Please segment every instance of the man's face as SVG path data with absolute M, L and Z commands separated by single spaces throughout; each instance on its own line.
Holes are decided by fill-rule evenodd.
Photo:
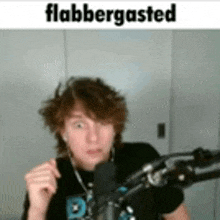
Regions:
M 65 121 L 64 129 L 61 135 L 66 138 L 66 142 L 70 149 L 73 154 L 74 161 L 78 167 L 87 170 L 94 170 L 96 165 L 102 162 L 108 161 L 110 154 L 111 149 L 113 145 L 115 134 L 114 128 L 112 124 L 103 124 L 88 117 L 85 113 L 81 105 L 80 104 L 76 104 L 70 118 L 67 118 Z

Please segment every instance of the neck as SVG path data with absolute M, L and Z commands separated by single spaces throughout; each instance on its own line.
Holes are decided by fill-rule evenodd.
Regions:
M 95 171 L 97 165 L 101 163 L 107 162 L 108 160 L 98 163 L 95 164 L 83 163 L 79 161 L 77 161 L 73 158 L 70 158 L 73 168 L 79 170 L 93 172 L 91 171 Z

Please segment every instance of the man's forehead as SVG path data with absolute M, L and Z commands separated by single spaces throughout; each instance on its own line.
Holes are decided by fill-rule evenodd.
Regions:
M 70 113 L 70 117 L 73 118 L 77 118 L 88 117 L 84 112 L 80 111 L 73 111 Z
M 73 108 L 70 112 L 70 117 L 77 117 L 82 116 L 80 117 L 86 116 L 88 115 L 86 110 L 82 102 L 80 101 L 76 101 L 76 103 L 75 103 Z
M 81 105 L 82 106 L 78 105 L 77 106 L 76 105 L 70 113 L 69 116 L 71 118 L 87 118 L 96 119 L 96 118 L 95 114 L 89 111 L 86 111 L 84 107 Z
M 97 118 L 97 117 L 94 113 L 90 112 L 90 114 L 87 114 L 85 111 L 73 110 L 70 114 L 68 118 L 71 119 L 89 119 L 95 121 L 100 121 L 108 123 L 110 122 L 109 119 L 103 119 Z
M 76 111 L 77 112 L 85 112 L 85 108 L 83 103 L 79 100 L 76 100 L 76 101 L 72 110 L 72 112 Z
M 70 110 L 69 118 L 89 118 L 95 121 L 109 121 L 109 118 L 104 119 L 100 119 L 95 113 L 91 111 L 86 109 L 84 104 L 79 99 L 75 104 L 72 110 L 71 112 Z

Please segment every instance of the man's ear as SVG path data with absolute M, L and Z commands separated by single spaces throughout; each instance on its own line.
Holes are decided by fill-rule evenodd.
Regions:
M 67 134 L 64 130 L 60 130 L 59 132 L 65 143 L 66 141 L 67 143 L 68 137 L 67 139 Z
M 67 139 L 68 140 L 66 135 L 63 135 L 62 137 L 65 143 L 66 141 L 67 143 Z

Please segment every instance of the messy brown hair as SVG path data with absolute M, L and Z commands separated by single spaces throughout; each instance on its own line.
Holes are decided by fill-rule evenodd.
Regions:
M 104 81 L 99 78 L 79 77 L 71 77 L 65 84 L 63 90 L 61 82 L 56 89 L 53 98 L 49 99 L 44 102 L 44 106 L 39 110 L 39 114 L 43 117 L 45 126 L 49 127 L 51 132 L 54 133 L 57 143 L 56 147 L 58 156 L 64 157 L 68 157 L 66 144 L 63 139 L 60 132 L 64 126 L 65 119 L 69 117 L 71 113 L 77 100 L 81 102 L 84 108 L 87 115 L 88 116 L 96 120 L 105 122 L 106 123 L 112 123 L 116 134 L 114 142 L 114 147 L 121 147 L 122 145 L 121 138 L 122 140 L 122 131 L 124 130 L 128 112 L 124 97 L 119 94 L 115 89 L 104 83 Z

